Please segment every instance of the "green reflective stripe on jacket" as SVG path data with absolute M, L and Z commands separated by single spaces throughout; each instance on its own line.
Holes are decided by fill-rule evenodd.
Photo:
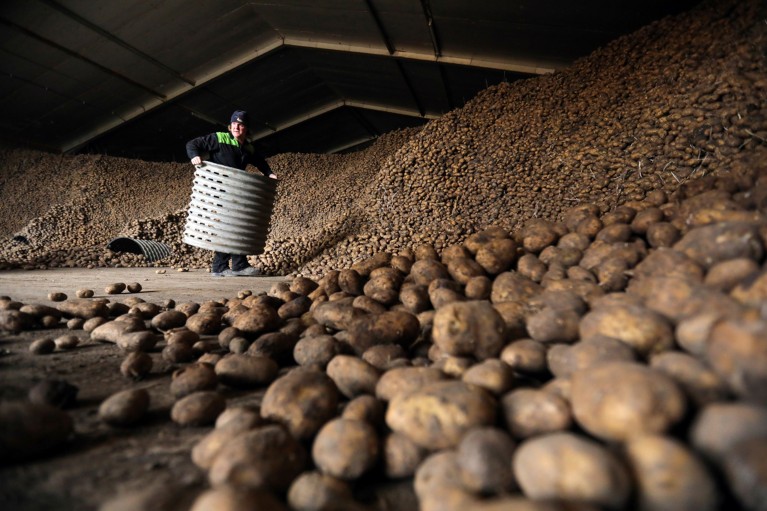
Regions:
M 218 142 L 221 144 L 225 144 L 229 145 L 238 146 L 240 145 L 236 138 L 231 135 L 231 133 L 225 132 L 216 132 Z

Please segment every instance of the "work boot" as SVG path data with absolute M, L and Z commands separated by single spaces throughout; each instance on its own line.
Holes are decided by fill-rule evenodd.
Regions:
M 261 275 L 261 271 L 257 268 L 249 266 L 245 268 L 240 270 L 227 270 L 224 272 L 224 276 L 256 276 Z

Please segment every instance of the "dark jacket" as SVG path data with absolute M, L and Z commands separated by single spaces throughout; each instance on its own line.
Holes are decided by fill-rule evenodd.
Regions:
M 242 145 L 228 132 L 218 132 L 192 139 L 186 145 L 187 156 L 191 159 L 197 156 L 218 164 L 243 170 L 250 164 L 258 168 L 261 173 L 268 176 L 272 171 L 268 164 L 262 155 L 258 153 L 254 146 L 249 141 Z M 210 156 L 205 157 L 206 153 Z

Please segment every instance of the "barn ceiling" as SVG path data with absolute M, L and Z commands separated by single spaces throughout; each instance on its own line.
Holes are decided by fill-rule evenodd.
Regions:
M 152 160 L 185 161 L 184 143 L 192 137 L 224 129 L 233 109 L 248 109 L 252 118 L 251 136 L 268 156 L 283 152 L 336 152 L 358 148 L 392 129 L 419 125 L 462 105 L 488 85 L 527 78 L 561 69 L 611 40 L 663 16 L 691 8 L 697 1 L 534 0 L 169 0 L 4 0 L 0 6 L 0 137 L 12 142 L 64 153 L 95 152 Z

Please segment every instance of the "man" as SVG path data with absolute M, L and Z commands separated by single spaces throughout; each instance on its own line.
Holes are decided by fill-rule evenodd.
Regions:
M 208 160 L 214 163 L 243 170 L 250 164 L 258 168 L 260 172 L 272 179 L 277 178 L 264 158 L 246 138 L 249 122 L 248 114 L 244 111 L 238 110 L 233 113 L 228 128 L 228 132 L 213 133 L 190 140 L 186 145 L 186 151 L 193 165 L 200 165 L 204 154 L 208 153 Z M 259 270 L 249 265 L 246 255 L 233 254 L 214 252 L 211 273 L 215 277 L 228 276 L 252 276 L 260 274 Z M 230 270 L 229 266 L 230 259 L 232 266 Z

